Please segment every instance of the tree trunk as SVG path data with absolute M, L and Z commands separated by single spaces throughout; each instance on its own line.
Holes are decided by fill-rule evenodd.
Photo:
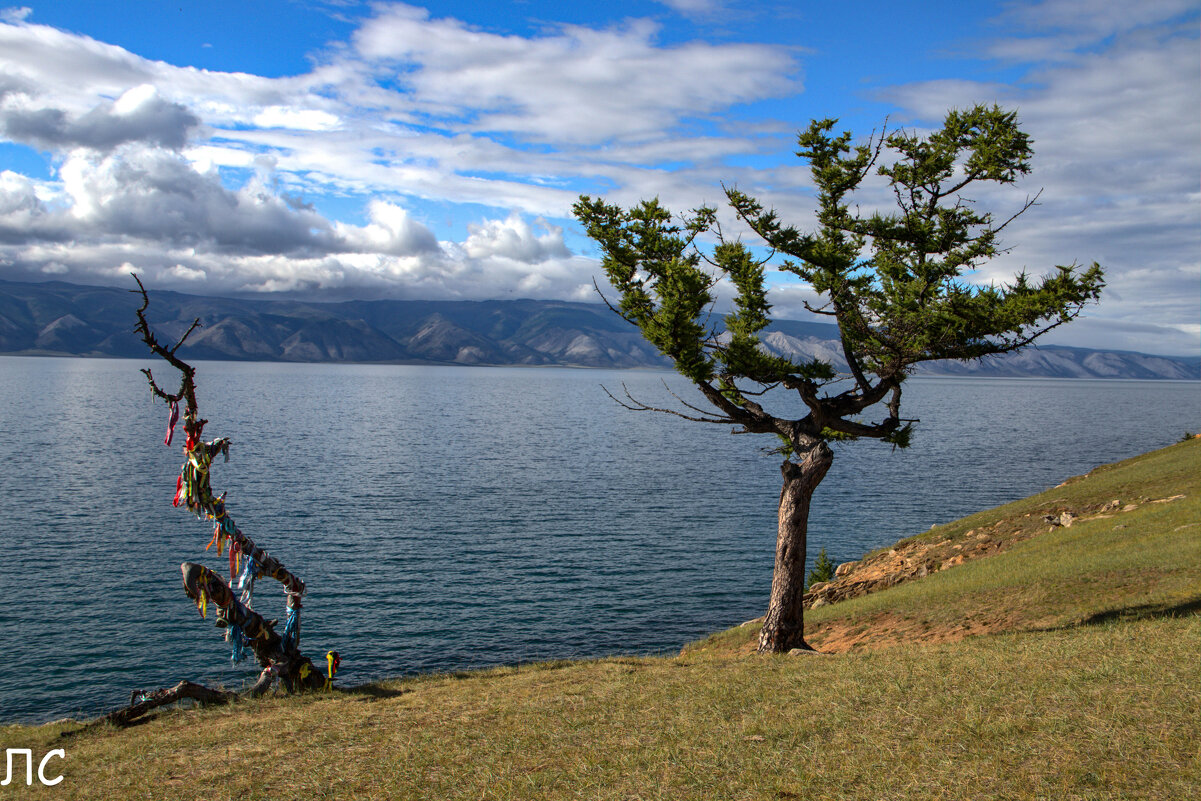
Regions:
M 759 653 L 785 653 L 795 648 L 813 650 L 804 640 L 802 599 L 805 587 L 805 571 L 807 544 L 807 525 L 812 494 L 831 466 L 834 454 L 825 443 L 820 441 L 803 451 L 798 449 L 799 461 L 786 460 L 781 467 L 783 482 L 778 510 L 778 531 L 771 594 L 768 611 L 759 638 L 758 649 Z

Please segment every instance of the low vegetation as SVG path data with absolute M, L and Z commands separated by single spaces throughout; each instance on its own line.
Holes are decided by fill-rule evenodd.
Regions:
M 820 798 L 1193 799 L 1201 782 L 1201 491 L 1201 440 L 1196 439 L 1095 471 L 1042 494 L 934 529 L 870 556 L 834 582 L 855 582 L 857 574 L 916 555 L 938 568 L 892 587 L 811 610 L 812 641 L 835 655 L 754 655 L 755 625 L 745 624 L 687 647 L 675 658 L 618 658 L 422 677 L 300 697 L 267 698 L 222 708 L 170 710 L 130 730 L 65 723 L 0 729 L 0 739 L 7 748 L 65 749 L 67 759 L 51 763 L 66 779 L 56 787 L 3 788 L 14 797 L 95 798 L 765 799 Z

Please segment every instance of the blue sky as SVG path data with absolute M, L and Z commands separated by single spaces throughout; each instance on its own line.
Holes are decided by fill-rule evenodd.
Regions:
M 987 101 L 1015 108 L 1035 143 L 1034 173 L 1019 186 L 973 198 L 1004 214 L 1041 189 L 1040 202 L 1006 231 L 1010 252 L 979 270 L 976 281 L 1005 281 L 1022 268 L 1038 275 L 1058 264 L 1101 262 L 1110 282 L 1103 303 L 1047 341 L 1170 354 L 1201 354 L 1201 4 L 1195 0 L 988 2 L 723 3 L 718 0 L 588 3 L 513 2 L 361 3 L 351 0 L 268 0 L 174 4 L 56 0 L 0 8 L 0 278 L 125 285 L 134 268 L 153 286 L 203 293 L 341 299 L 350 297 L 594 299 L 595 252 L 569 214 L 580 192 L 627 204 L 652 195 L 678 211 L 719 200 L 723 181 L 758 195 L 802 228 L 813 224 L 809 176 L 793 153 L 795 132 L 814 117 L 839 116 L 842 126 L 864 135 L 884 122 L 919 129 L 934 127 L 947 109 Z M 808 288 L 780 280 L 771 297 L 780 315 L 802 318 Z M 876 184 L 860 198 L 865 208 L 888 203 Z

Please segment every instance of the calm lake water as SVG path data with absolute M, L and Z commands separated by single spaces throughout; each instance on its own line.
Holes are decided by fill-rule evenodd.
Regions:
M 662 405 L 672 401 L 662 382 L 683 394 L 685 382 L 669 373 L 581 370 L 200 362 L 197 383 L 208 436 L 232 438 L 231 460 L 215 466 L 213 484 L 244 531 L 307 582 L 301 648 L 323 666 L 327 649 L 341 652 L 343 684 L 417 672 L 570 657 L 675 651 L 686 642 L 763 613 L 770 584 L 779 475 L 770 437 L 730 436 L 728 429 L 622 409 L 607 398 L 601 385 Z M 212 529 L 171 504 L 183 441 L 163 447 L 167 408 L 152 399 L 138 368 L 151 365 L 169 384 L 166 366 L 139 361 L 0 357 L 0 649 L 9 667 L 0 673 L 0 722 L 94 715 L 126 703 L 131 690 L 171 685 L 183 678 L 238 688 L 257 673 L 252 664 L 231 667 L 227 645 L 182 593 L 178 563 L 199 560 L 222 572 L 220 559 L 203 551 Z M 871 442 L 842 445 L 816 498 L 811 525 L 811 556 L 823 545 L 837 562 L 951 519 L 1044 489 L 1096 466 L 1165 445 L 1201 427 L 1199 383 L 917 378 L 906 384 L 904 414 L 923 420 L 908 452 Z M 255 609 L 283 617 L 283 591 L 266 579 L 257 585 Z

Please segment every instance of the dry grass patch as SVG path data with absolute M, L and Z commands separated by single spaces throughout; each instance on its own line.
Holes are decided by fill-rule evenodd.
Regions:
M 523 799 L 1030 798 L 1188 798 L 1198 779 L 1201 699 L 1196 680 L 1196 643 L 1201 636 L 1201 617 L 1111 622 L 1062 630 L 991 637 L 932 647 L 905 646 L 854 656 L 819 658 L 698 658 L 606 660 L 547 670 L 539 667 L 385 685 L 375 694 L 349 693 L 247 704 L 223 710 L 172 712 L 133 730 L 99 730 L 66 740 L 65 783 L 45 792 L 61 798 L 341 798 Z M 6 746 L 18 739 L 39 752 L 57 743 L 58 726 L 4 732 Z

